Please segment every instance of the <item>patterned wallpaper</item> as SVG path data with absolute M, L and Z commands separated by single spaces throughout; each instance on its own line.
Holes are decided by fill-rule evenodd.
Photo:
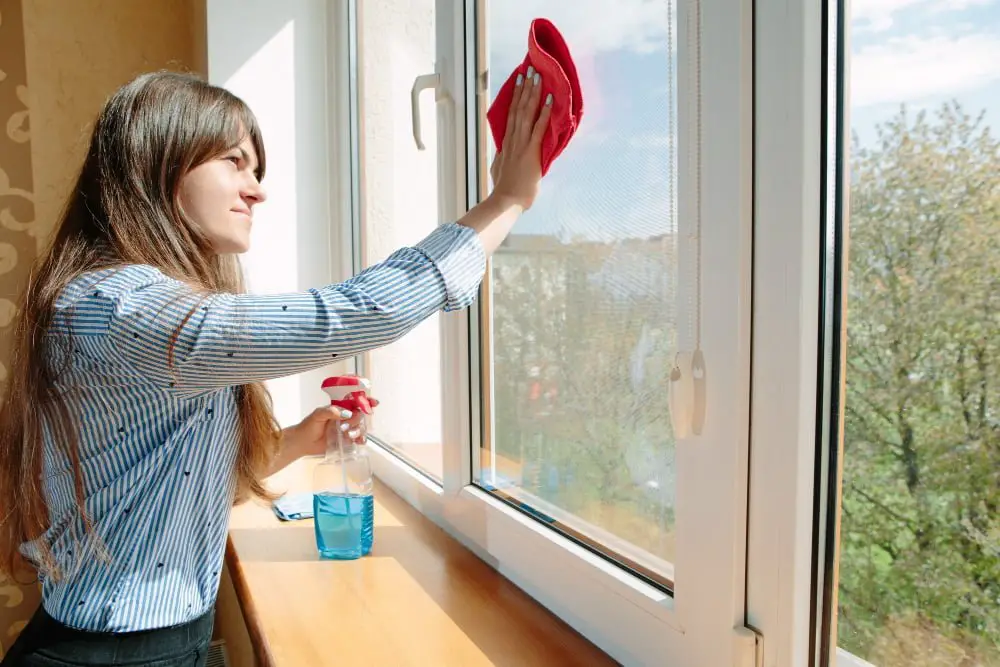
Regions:
M 9 354 L 10 330 L 18 291 L 36 254 L 36 219 L 34 202 L 26 64 L 22 23 L 21 0 L 0 0 L 0 384 L 6 379 Z M 36 585 L 20 585 L 0 575 L 0 656 L 10 645 L 38 604 L 38 591 Z
M 36 242 L 34 238 L 35 216 L 33 189 L 26 69 L 20 0 L 4 0 L 0 7 L 0 277 L 0 328 L 5 334 L 13 316 L 17 291 L 35 255 Z M 0 381 L 4 380 L 7 374 L 5 362 L 8 354 L 9 336 L 3 334 L 0 338 Z

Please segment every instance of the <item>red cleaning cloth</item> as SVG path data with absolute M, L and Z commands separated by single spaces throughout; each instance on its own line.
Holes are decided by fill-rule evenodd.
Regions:
M 511 74 L 502 87 L 487 113 L 495 145 L 501 151 L 517 75 L 527 76 L 527 68 L 532 65 L 541 75 L 541 100 L 543 105 L 547 93 L 553 94 L 553 104 L 548 128 L 542 140 L 541 155 L 542 175 L 546 174 L 552 162 L 561 154 L 577 130 L 583 115 L 583 99 L 576 68 L 565 40 L 551 21 L 541 18 L 533 20 L 529 31 L 527 55 L 523 61 Z

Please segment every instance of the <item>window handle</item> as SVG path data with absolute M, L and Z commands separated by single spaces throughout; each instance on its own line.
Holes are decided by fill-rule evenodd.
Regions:
M 419 75 L 414 81 L 411 91 L 411 107 L 412 129 L 414 139 L 418 150 L 425 150 L 425 146 L 422 140 L 421 133 L 421 119 L 419 105 L 419 96 L 422 91 L 429 88 L 436 90 L 435 101 L 439 101 L 444 97 L 440 74 L 439 73 Z

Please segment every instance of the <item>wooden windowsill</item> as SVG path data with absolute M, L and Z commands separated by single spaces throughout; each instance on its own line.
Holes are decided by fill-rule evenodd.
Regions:
M 280 522 L 267 505 L 252 501 L 233 508 L 226 556 L 227 566 L 257 659 L 261 667 L 286 667 L 336 665 L 448 666 L 511 665 L 523 666 L 612 665 L 616 663 L 383 485 L 376 484 L 375 548 L 369 557 L 353 561 L 323 561 L 317 556 L 312 520 Z M 275 490 L 305 489 L 312 461 L 298 461 L 273 479 Z

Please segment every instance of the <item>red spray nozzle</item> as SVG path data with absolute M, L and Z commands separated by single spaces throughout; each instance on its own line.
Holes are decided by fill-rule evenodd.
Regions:
M 336 376 L 325 379 L 322 385 L 322 389 L 331 399 L 331 404 L 351 411 L 359 410 L 367 415 L 372 414 L 372 408 L 368 395 L 371 384 L 368 379 L 356 376 Z

